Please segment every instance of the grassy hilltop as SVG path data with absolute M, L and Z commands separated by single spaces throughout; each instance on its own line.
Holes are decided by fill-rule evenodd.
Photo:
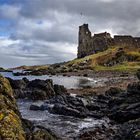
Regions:
M 82 65 L 87 65 L 90 69 L 99 71 L 102 70 L 136 70 L 140 68 L 140 48 L 136 48 L 124 46 L 125 47 L 116 46 L 112 46 L 112 47 L 106 50 L 107 51 L 100 52 L 96 54 L 90 55 L 80 59 L 75 59 L 66 63 L 65 62 L 65 66 Z

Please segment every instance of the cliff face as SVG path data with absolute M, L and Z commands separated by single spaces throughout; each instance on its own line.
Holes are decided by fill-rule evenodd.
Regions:
M 0 139 L 5 140 L 16 140 L 14 139 L 21 140 L 25 140 L 25 134 L 23 130 L 21 121 L 19 115 L 15 100 L 13 94 L 12 89 L 10 85 L 8 80 L 5 78 L 1 76 L 0 77 Z
M 79 27 L 79 31 L 78 46 L 78 53 L 77 57 L 80 58 L 93 54 L 106 50 L 111 46 L 118 46 L 116 45 L 123 46 L 128 46 L 139 47 L 140 45 L 140 38 L 138 37 L 134 37 L 125 35 L 123 36 L 115 35 L 113 39 L 110 34 L 106 32 L 97 34 L 94 34 L 94 36 L 92 36 L 90 31 L 88 27 L 88 24 L 83 24 L 83 25 Z

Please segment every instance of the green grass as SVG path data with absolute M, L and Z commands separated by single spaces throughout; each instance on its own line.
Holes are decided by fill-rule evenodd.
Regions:
M 66 63 L 65 65 L 73 64 L 77 64 L 84 61 L 89 60 L 96 60 L 100 57 L 103 57 L 107 55 L 109 56 L 113 53 L 116 52 L 119 47 L 120 46 L 112 46 L 112 47 L 106 50 L 107 51 L 100 52 L 96 54 L 90 55 L 80 59 L 77 58 L 73 60 Z
M 90 66 L 92 70 L 98 71 L 107 70 L 111 70 L 128 71 L 134 71 L 138 69 L 140 69 L 140 48 L 126 47 L 124 45 L 124 49 L 123 49 L 125 53 L 125 55 L 134 57 L 137 59 L 133 62 L 130 62 L 126 61 L 120 64 L 119 64 L 112 66 L 108 67 L 110 66 L 103 66 L 102 64 L 108 60 L 109 60 L 114 57 L 116 52 L 117 52 L 120 47 L 121 46 L 112 46 L 112 47 L 106 50 L 107 51 L 100 52 L 96 54 L 90 55 L 80 59 L 75 59 L 71 61 L 70 61 L 65 64 L 66 66 L 74 64 L 77 65 L 82 62 L 87 61 L 89 61 L 89 66 Z
M 114 70 L 121 71 L 137 71 L 135 70 L 140 69 L 140 62 L 124 62 L 124 63 L 109 67 L 101 66 L 102 65 L 98 65 L 94 66 L 96 65 L 91 66 L 92 69 L 96 71 L 110 71 L 108 70 L 112 71 L 116 71 Z

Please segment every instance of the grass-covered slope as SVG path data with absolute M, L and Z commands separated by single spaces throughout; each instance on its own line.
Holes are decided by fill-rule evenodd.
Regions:
M 70 66 L 77 65 L 82 66 L 80 65 L 85 65 L 89 66 L 90 69 L 97 70 L 136 70 L 140 68 L 140 48 L 127 47 L 113 46 L 107 50 L 103 52 L 99 52 L 99 53 L 84 57 L 84 58 L 79 59 L 75 59 L 66 63 L 65 62 L 65 66 Z

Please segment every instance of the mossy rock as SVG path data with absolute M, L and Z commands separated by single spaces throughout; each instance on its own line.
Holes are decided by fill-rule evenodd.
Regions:
M 42 126 L 34 126 L 33 124 L 32 131 L 32 132 L 28 134 L 27 139 L 30 140 L 61 140 L 59 137 L 54 134 L 51 130 L 46 128 Z
M 0 139 L 5 140 L 25 140 L 25 134 L 23 130 L 22 125 L 19 114 L 15 99 L 13 95 L 13 93 L 12 89 L 8 80 L 0 75 Z

